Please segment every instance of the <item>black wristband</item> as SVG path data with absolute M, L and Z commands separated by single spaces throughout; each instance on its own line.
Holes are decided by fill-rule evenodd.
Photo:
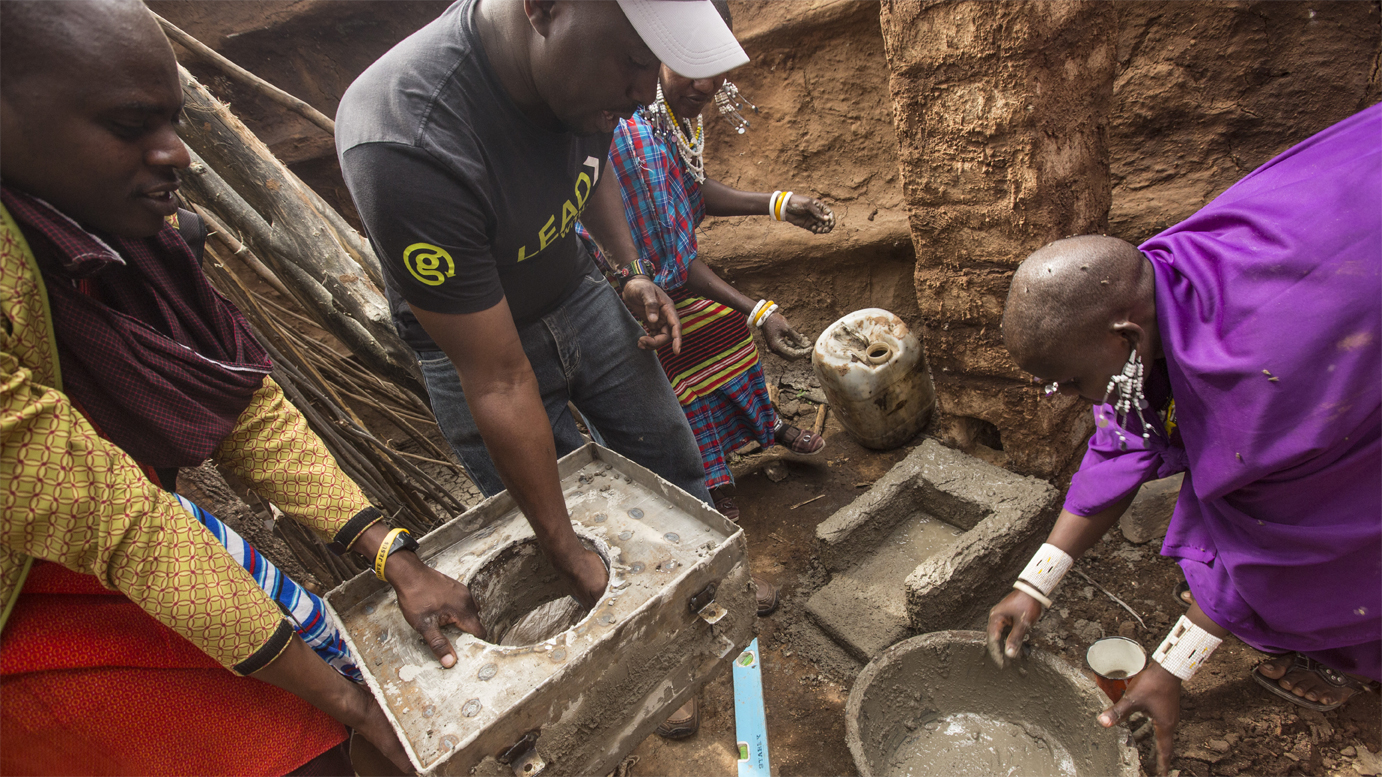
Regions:
M 250 656 L 233 667 L 233 671 L 243 676 L 248 676 L 262 669 L 271 663 L 286 649 L 289 643 L 295 636 L 295 630 L 286 619 L 281 621 L 270 639 Z
M 368 529 L 383 518 L 382 512 L 373 506 L 369 506 L 358 513 L 347 522 L 336 534 L 327 546 L 333 553 L 339 556 L 344 555 L 351 545 Z

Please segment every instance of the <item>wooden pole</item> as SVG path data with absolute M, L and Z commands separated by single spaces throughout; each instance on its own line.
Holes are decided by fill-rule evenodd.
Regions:
M 334 139 L 334 121 L 304 101 L 265 81 L 207 46 L 159 15 L 153 14 L 170 39 L 218 68 L 228 76 L 260 95 L 301 116 L 320 128 Z

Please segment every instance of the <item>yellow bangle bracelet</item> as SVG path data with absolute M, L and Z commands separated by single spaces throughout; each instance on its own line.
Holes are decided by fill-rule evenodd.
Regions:
M 407 533 L 407 530 L 402 528 L 395 528 L 388 533 L 376 552 L 376 556 L 374 565 L 374 569 L 376 576 L 379 580 L 387 582 L 384 573 L 384 566 L 395 539 L 402 533 Z
M 769 299 L 753 322 L 755 326 L 761 326 L 762 321 L 766 316 L 767 311 L 773 308 L 776 303 Z

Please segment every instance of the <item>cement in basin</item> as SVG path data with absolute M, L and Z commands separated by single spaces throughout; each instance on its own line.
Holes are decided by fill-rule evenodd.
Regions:
M 1138 774 L 1138 758 L 1125 728 L 1103 729 L 1094 720 L 1104 705 L 1102 694 L 1092 682 L 1055 656 L 1037 650 L 1002 671 L 990 661 L 980 632 L 947 631 L 921 635 L 891 646 L 860 673 L 846 706 L 846 740 L 860 775 L 1051 775 L 1117 775 L 1133 777 Z

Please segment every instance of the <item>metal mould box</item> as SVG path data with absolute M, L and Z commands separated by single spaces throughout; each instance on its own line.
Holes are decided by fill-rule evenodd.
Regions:
M 607 561 L 611 580 L 602 599 L 571 628 L 531 645 L 494 645 L 447 626 L 458 660 L 452 669 L 444 669 L 401 615 L 393 589 L 367 571 L 329 592 L 326 601 L 414 765 L 421 774 L 519 774 L 605 774 L 748 644 L 755 633 L 756 611 L 743 531 L 703 503 L 622 456 L 591 443 L 560 459 L 559 470 L 567 506 L 578 534 Z M 421 538 L 419 553 L 426 564 L 469 585 L 488 629 L 495 633 L 537 607 L 567 595 L 564 585 L 538 548 L 532 530 L 506 490 Z

